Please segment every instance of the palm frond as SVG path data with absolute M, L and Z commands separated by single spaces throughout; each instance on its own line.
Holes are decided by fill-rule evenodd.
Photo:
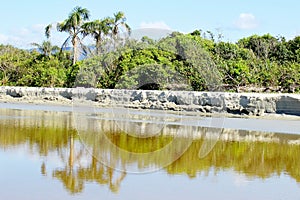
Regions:
M 122 12 L 120 11 L 114 14 L 114 18 L 115 22 L 117 22 L 124 19 L 124 17 L 126 21 L 125 14 Z
M 42 46 L 40 44 L 36 43 L 30 43 L 30 45 L 35 47 L 40 48 Z
M 61 47 L 61 49 L 60 47 L 61 51 L 65 48 L 69 46 L 66 45 L 68 45 L 71 39 L 71 36 L 69 36 L 64 42 Z
M 79 43 L 80 49 L 81 49 L 84 56 L 88 55 L 89 52 L 90 54 L 90 49 L 81 41 L 79 41 Z
M 131 28 L 126 22 L 124 25 L 126 29 L 127 30 L 129 35 L 131 35 Z
M 46 26 L 45 29 L 45 35 L 48 39 L 50 36 L 50 31 L 52 28 L 52 24 L 50 24 Z

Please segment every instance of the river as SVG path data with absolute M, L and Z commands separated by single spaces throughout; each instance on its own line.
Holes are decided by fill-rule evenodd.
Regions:
M 131 200 L 170 199 L 176 200 L 185 199 L 231 199 L 300 199 L 300 135 L 298 119 L 270 119 L 248 118 L 207 117 L 190 114 L 126 110 L 114 109 L 78 109 L 66 106 L 51 106 L 28 104 L 18 104 L 2 103 L 0 107 L 0 199 L 24 200 L 45 199 L 67 199 L 127 199 Z

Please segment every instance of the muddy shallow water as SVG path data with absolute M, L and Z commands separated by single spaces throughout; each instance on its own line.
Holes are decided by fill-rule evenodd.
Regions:
M 237 199 L 299 199 L 300 193 L 300 148 L 299 121 L 295 119 L 269 119 L 213 118 L 206 118 L 194 115 L 189 116 L 166 113 L 138 112 L 115 110 L 102 109 L 94 110 L 94 113 L 74 111 L 72 107 L 58 106 L 42 106 L 26 104 L 1 104 L 0 109 L 0 199 L 131 199 Z

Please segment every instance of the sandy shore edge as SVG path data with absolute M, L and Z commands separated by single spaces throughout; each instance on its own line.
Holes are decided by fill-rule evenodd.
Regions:
M 34 98 L 34 99 L 26 97 L 17 98 L 5 95 L 1 95 L 0 98 L 0 109 L 3 108 L 13 109 L 17 108 L 19 109 L 25 107 L 33 108 L 38 105 L 39 107 L 38 109 L 42 110 L 46 107 L 48 111 L 64 111 L 73 112 L 73 101 L 65 98 L 61 98 L 54 100 L 40 99 Z M 300 116 L 285 114 L 264 113 L 264 114 L 259 116 L 247 115 L 234 114 L 226 113 L 205 113 L 190 111 L 181 111 L 180 114 L 183 115 L 187 115 L 205 117 L 221 117 L 230 118 L 253 119 L 258 119 L 281 120 L 296 120 L 300 122 Z M 88 106 L 92 106 L 98 108 L 110 108 L 110 106 L 106 104 L 101 104 L 90 101 L 86 102 Z M 153 110 L 151 111 L 164 112 L 173 113 L 178 114 L 178 111 L 167 110 L 161 111 L 163 110 Z M 146 109 L 137 109 L 142 111 Z

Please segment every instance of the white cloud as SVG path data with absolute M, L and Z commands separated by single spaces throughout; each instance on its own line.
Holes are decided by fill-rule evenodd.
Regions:
M 171 30 L 171 29 L 165 22 L 161 21 L 157 22 L 143 22 L 140 24 L 140 28 L 143 29 L 160 29 Z
M 16 29 L 11 30 L 11 31 L 4 33 L 0 33 L 0 44 L 9 44 L 20 48 L 24 48 L 28 49 L 32 47 L 31 43 L 40 43 L 44 40 L 46 40 L 46 38 L 44 34 L 44 32 L 46 25 L 42 24 L 37 24 L 26 27 L 23 27 Z M 56 45 L 60 45 L 63 40 L 64 35 L 58 35 L 55 30 L 54 32 L 53 30 L 53 39 L 51 36 L 51 40 L 54 40 Z
M 20 43 L 21 39 L 21 38 L 18 37 L 13 35 L 0 34 L 0 44 L 9 44 L 14 45 Z
M 27 28 L 22 28 L 18 30 L 17 31 L 15 34 L 21 36 L 25 36 L 25 37 L 31 34 L 31 30 Z
M 0 43 L 6 43 L 8 39 L 8 36 L 1 34 L 0 35 Z
M 39 33 L 44 32 L 45 28 L 47 25 L 45 24 L 34 24 L 36 25 L 32 25 L 32 30 L 36 32 L 41 32 Z
M 286 34 L 286 39 L 289 40 L 293 40 L 295 37 L 300 36 L 300 30 L 299 29 L 292 32 L 293 33 Z
M 239 17 L 235 22 L 235 26 L 240 29 L 253 29 L 257 28 L 259 24 L 256 18 L 253 14 L 249 13 L 241 13 Z

